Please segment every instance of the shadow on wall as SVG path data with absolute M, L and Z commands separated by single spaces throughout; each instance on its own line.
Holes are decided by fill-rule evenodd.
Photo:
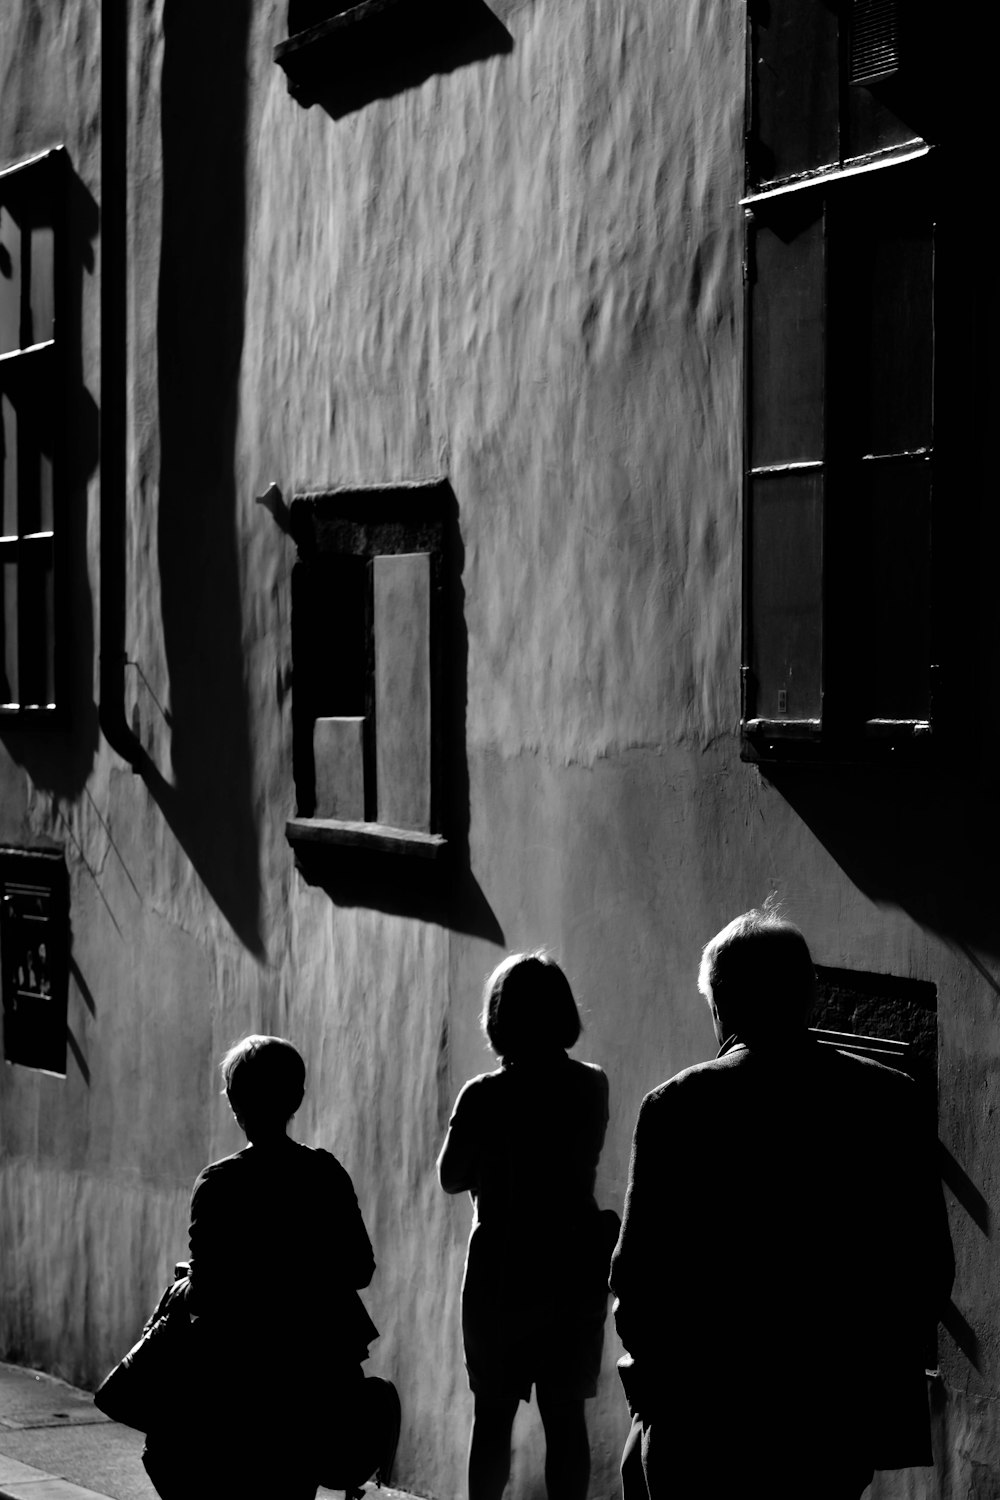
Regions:
M 837 765 L 833 767 L 770 767 L 766 776 L 843 869 L 851 881 L 876 904 L 903 909 L 919 926 L 934 932 L 963 952 L 1000 1000 L 1000 982 L 985 959 L 1000 958 L 1000 870 L 995 853 L 1000 845 L 1000 805 L 983 780 L 970 773 L 963 778 L 957 770 Z M 988 1240 L 994 1232 L 990 1208 L 981 1191 L 941 1141 L 938 1145 L 941 1178 L 982 1235 Z M 952 1300 L 941 1321 L 973 1370 L 981 1371 L 981 1348 L 978 1334 Z
M 287 74 L 290 94 L 306 109 L 316 102 L 336 120 L 378 99 L 389 98 L 423 83 L 427 78 L 513 51 L 512 35 L 483 0 L 440 0 L 432 6 L 414 6 L 407 0 L 371 0 L 365 5 L 351 5 L 348 0 L 289 0 L 289 39 L 275 48 L 275 60 Z
M 98 205 L 70 165 L 65 172 L 67 253 L 61 283 L 65 293 L 66 327 L 60 329 L 66 387 L 66 424 L 62 450 L 64 467 L 57 524 L 60 528 L 61 613 L 58 642 L 61 725 L 34 730 L 4 723 L 1 736 L 11 758 L 26 769 L 35 785 L 71 802 L 82 792 L 91 773 L 99 737 L 98 713 L 93 694 L 94 608 L 87 566 L 87 485 L 98 464 L 98 409 L 83 381 L 82 346 L 82 315 L 85 279 L 94 269 L 93 243 L 98 229 Z
M 146 761 L 143 777 L 194 867 L 243 944 L 262 957 L 257 831 L 253 812 L 248 715 L 235 523 L 236 491 L 234 468 L 239 373 L 244 331 L 246 54 L 250 17 L 249 0 L 231 0 L 224 6 L 192 6 L 183 0 L 165 0 L 162 90 L 163 231 L 158 299 L 158 385 L 161 450 L 158 535 L 164 649 L 170 682 L 172 785 Z
M 854 884 L 875 903 L 901 908 L 919 924 L 958 946 L 1000 997 L 1000 979 L 988 969 L 980 954 L 1000 958 L 1000 861 L 1000 800 L 972 774 L 963 776 L 959 768 L 840 766 L 832 767 L 770 767 L 763 773 L 839 864 Z

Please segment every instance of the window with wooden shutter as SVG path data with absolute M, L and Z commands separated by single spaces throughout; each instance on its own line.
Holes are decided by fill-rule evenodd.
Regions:
M 939 174 L 933 146 L 916 134 L 901 101 L 853 85 L 864 55 L 883 80 L 906 59 L 896 7 L 863 0 L 838 10 L 817 0 L 772 0 L 751 10 L 746 217 L 746 431 L 745 435 L 743 749 L 752 758 L 836 754 L 881 754 L 930 739 L 940 647 L 934 608 Z

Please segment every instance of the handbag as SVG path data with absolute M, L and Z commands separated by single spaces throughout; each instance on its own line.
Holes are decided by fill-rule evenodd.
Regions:
M 393 1383 L 379 1377 L 370 1376 L 359 1379 L 348 1392 L 340 1391 L 334 1403 L 333 1419 L 336 1424 L 336 1439 L 331 1443 L 324 1442 L 319 1462 L 319 1481 L 324 1487 L 344 1491 L 346 1500 L 360 1500 L 365 1482 L 374 1477 L 378 1487 L 389 1481 L 400 1432 L 401 1412 L 399 1396 Z
M 186 1300 L 188 1278 L 184 1276 L 173 1281 L 164 1292 L 138 1340 L 103 1380 L 94 1395 L 95 1406 L 112 1420 L 147 1433 L 176 1406 L 179 1390 L 183 1388 L 185 1366 L 190 1367 L 192 1327 Z

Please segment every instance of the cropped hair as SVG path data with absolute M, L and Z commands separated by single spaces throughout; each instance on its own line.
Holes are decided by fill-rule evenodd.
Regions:
M 290 1041 L 276 1036 L 250 1034 L 234 1045 L 224 1056 L 220 1065 L 226 1095 L 234 1112 L 242 1120 L 271 1120 L 286 1123 L 300 1106 L 304 1095 L 306 1070 L 303 1058 Z
M 569 982 L 557 962 L 544 949 L 533 952 L 511 954 L 498 965 L 487 979 L 484 989 L 481 1023 L 483 1031 L 494 1053 L 505 1062 L 551 1050 L 571 1048 L 579 1038 L 582 1028 L 579 1013 Z
M 780 907 L 769 898 L 762 907 L 753 909 L 735 918 L 703 948 L 698 978 L 698 990 L 717 1009 L 725 1031 L 747 1037 L 794 1031 L 807 1025 L 815 998 L 816 976 L 808 946 L 800 929 L 782 915 Z

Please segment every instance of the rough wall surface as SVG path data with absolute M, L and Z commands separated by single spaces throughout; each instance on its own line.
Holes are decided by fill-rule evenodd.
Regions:
M 353 1175 L 380 1265 L 368 1302 L 382 1333 L 369 1367 L 397 1380 L 406 1412 L 397 1481 L 423 1494 L 460 1495 L 470 1403 L 461 1362 L 457 1299 L 470 1209 L 439 1192 L 433 1167 L 452 1099 L 465 1078 L 489 1065 L 475 1021 L 481 979 L 503 951 L 546 942 L 562 957 L 586 1016 L 581 1052 L 609 1071 L 613 1118 L 599 1177 L 600 1202 L 620 1208 L 635 1110 L 646 1089 L 712 1050 L 711 1027 L 693 989 L 699 947 L 730 915 L 777 889 L 825 964 L 931 979 L 939 988 L 941 1137 L 987 1209 L 953 1199 L 959 1323 L 942 1336 L 938 1472 L 880 1477 L 880 1497 L 986 1496 L 997 1474 L 997 1267 L 988 1206 L 997 1190 L 995 983 L 987 944 L 948 923 L 915 917 L 897 882 L 817 825 L 802 789 L 779 789 L 738 759 L 741 170 L 744 14 L 722 0 L 493 0 L 508 48 L 347 113 L 294 104 L 270 52 L 284 34 L 284 5 L 143 0 L 130 8 L 130 311 L 127 706 L 150 762 L 137 777 L 97 738 L 92 664 L 100 532 L 96 475 L 74 494 L 80 713 L 60 740 L 4 730 L 0 739 L 0 834 L 4 843 L 62 845 L 71 871 L 73 960 L 69 1023 L 79 1051 L 63 1081 L 4 1065 L 0 1101 L 0 1352 L 93 1382 L 130 1342 L 185 1241 L 187 1193 L 200 1166 L 240 1144 L 212 1073 L 221 1050 L 248 1029 L 287 1033 L 307 1055 L 311 1079 L 296 1134 L 334 1149 Z M 274 479 L 285 491 L 427 478 L 446 473 L 458 502 L 467 647 L 465 725 L 469 863 L 480 916 L 461 921 L 447 901 L 430 919 L 413 887 L 380 904 L 328 893 L 296 873 L 283 829 L 292 806 L 290 540 L 253 500 Z M 62 140 L 91 199 L 99 204 L 99 4 L 10 2 L 0 20 L 0 165 Z M 608 1335 L 601 1391 L 591 1411 L 595 1495 L 612 1496 L 626 1420 Z M 82 384 L 99 404 L 99 239 L 81 282 Z M 535 1413 L 521 1410 L 513 1493 L 540 1495 L 541 1445 Z

